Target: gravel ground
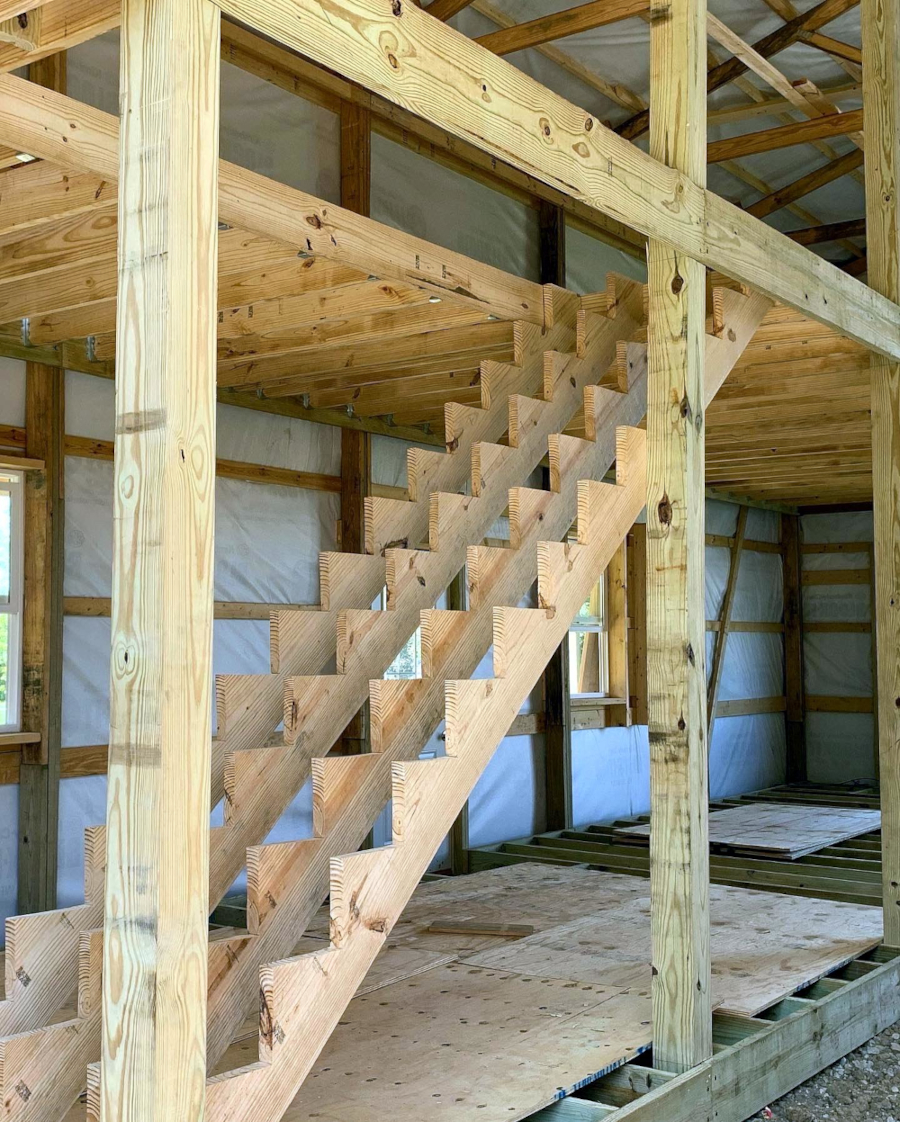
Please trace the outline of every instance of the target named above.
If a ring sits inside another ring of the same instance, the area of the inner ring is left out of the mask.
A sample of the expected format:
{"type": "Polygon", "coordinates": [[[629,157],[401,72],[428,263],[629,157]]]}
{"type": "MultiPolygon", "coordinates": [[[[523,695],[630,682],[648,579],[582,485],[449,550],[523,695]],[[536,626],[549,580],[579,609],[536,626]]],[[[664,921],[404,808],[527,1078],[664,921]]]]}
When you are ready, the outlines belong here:
{"type": "Polygon", "coordinates": [[[900,1122],[900,1021],[860,1048],[771,1105],[768,1109],[754,1116],[754,1120],[782,1122],[900,1122]]]}

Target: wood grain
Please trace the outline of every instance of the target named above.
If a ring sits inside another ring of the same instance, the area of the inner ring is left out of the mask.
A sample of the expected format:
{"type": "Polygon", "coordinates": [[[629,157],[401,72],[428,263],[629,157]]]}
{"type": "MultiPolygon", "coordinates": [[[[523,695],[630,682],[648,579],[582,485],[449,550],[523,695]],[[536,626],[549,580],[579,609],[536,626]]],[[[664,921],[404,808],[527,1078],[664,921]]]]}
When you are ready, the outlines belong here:
{"type": "Polygon", "coordinates": [[[215,455],[215,359],[219,65],[219,14],[202,0],[124,0],[122,12],[122,119],[119,214],[118,352],[106,891],[103,966],[102,1084],[89,1112],[99,1103],[103,1122],[161,1122],[175,1118],[205,1118],[206,1033],[215,455]]]}
{"type": "MultiPolygon", "coordinates": [[[[705,537],[704,444],[705,433],[704,350],[706,279],[703,266],[666,243],[651,238],[648,251],[647,568],[647,644],[652,836],[650,859],[654,1063],[679,1074],[712,1055],[709,938],[708,794],[704,576],[705,537]]],[[[706,183],[705,0],[654,0],[651,9],[651,154],[701,187],[706,183]]]]}
{"type": "MultiPolygon", "coordinates": [[[[900,569],[900,364],[873,355],[871,371],[876,646],[880,776],[883,813],[883,847],[885,943],[900,947],[900,757],[897,750],[900,734],[900,569]]],[[[864,0],[861,8],[866,148],[866,210],[868,225],[868,276],[871,287],[894,300],[900,300],[900,71],[900,9],[888,0],[864,0]]]]}

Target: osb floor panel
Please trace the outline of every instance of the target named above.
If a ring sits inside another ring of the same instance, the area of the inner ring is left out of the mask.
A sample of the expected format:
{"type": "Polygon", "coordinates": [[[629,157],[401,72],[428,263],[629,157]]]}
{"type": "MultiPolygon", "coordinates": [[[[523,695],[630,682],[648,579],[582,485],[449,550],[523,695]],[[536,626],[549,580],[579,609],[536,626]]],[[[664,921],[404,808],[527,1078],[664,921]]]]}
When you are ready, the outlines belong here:
{"type": "MultiPolygon", "coordinates": [[[[346,1011],[326,1050],[284,1118],[289,1122],[366,1122],[388,1113],[394,1122],[421,1122],[437,1113],[458,1122],[520,1119],[650,1047],[651,1040],[649,899],[646,880],[590,870],[522,864],[418,888],[370,975],[346,1011]],[[424,930],[433,923],[530,925],[535,933],[519,940],[480,934],[431,934],[424,930]]],[[[872,947],[881,936],[881,909],[712,886],[711,908],[714,999],[721,1009],[756,1013],[872,947]]],[[[219,1071],[257,1060],[256,1034],[234,1044],[219,1071]]],[[[317,937],[326,930],[319,919],[317,937]]]]}
{"type": "MultiPolygon", "coordinates": [[[[881,819],[879,810],[850,809],[822,806],[783,805],[759,803],[750,803],[709,814],[710,845],[748,853],[764,853],[768,856],[795,859],[857,836],[880,829],[881,819]]],[[[618,833],[633,838],[649,838],[650,824],[622,828],[618,833]]]]}

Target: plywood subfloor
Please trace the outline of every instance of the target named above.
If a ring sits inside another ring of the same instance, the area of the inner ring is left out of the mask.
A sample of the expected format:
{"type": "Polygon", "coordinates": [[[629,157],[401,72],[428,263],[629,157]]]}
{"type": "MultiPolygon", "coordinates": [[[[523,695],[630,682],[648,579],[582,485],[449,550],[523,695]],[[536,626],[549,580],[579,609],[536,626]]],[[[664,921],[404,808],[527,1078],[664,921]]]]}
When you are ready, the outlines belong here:
{"type": "MultiPolygon", "coordinates": [[[[394,1122],[418,1122],[437,1115],[460,1122],[523,1118],[649,1048],[651,1041],[649,907],[646,880],[584,869],[523,864],[422,886],[414,895],[371,974],[349,1006],[326,1049],[285,1117],[288,1122],[367,1122],[386,1115],[394,1122]],[[481,933],[433,934],[425,930],[434,923],[530,925],[535,933],[517,941],[481,933]]],[[[881,910],[715,886],[711,890],[714,997],[722,1008],[756,1012],[822,976],[879,942],[881,910]]],[[[256,1036],[235,1043],[226,1057],[229,1068],[256,1061],[256,1036]]]]}
{"type": "MultiPolygon", "coordinates": [[[[752,1016],[875,946],[883,934],[881,909],[809,898],[781,895],[719,885],[710,886],[710,912],[713,1004],[719,1011],[752,1016]]],[[[495,947],[464,958],[473,965],[625,988],[649,988],[651,971],[650,908],[647,882],[640,880],[643,892],[624,891],[619,902],[604,910],[560,925],[504,947],[495,947]]],[[[637,879],[600,874],[618,882],[637,879]]]]}
{"type": "MultiPolygon", "coordinates": [[[[764,803],[748,803],[740,806],[709,813],[709,833],[711,846],[740,852],[793,860],[857,836],[880,829],[881,822],[880,811],[819,806],[783,805],[764,803]]],[[[617,832],[627,838],[649,838],[650,824],[622,828],[617,832]]]]}

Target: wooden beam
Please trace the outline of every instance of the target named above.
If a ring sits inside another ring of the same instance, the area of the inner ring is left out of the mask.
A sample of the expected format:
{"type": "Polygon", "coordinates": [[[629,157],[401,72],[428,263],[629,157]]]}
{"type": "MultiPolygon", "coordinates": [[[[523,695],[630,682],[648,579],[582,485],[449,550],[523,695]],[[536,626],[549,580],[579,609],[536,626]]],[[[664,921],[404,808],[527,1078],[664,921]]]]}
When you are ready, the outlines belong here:
{"type": "Polygon", "coordinates": [[[64,500],[64,371],[29,362],[26,366],[26,454],[43,461],[43,470],[26,473],[25,572],[25,594],[23,623],[22,728],[40,737],[37,743],[22,751],[18,822],[18,913],[24,914],[49,910],[56,907],[58,816],[61,737],[64,500]]]}
{"type": "MultiPolygon", "coordinates": [[[[546,829],[570,829],[574,823],[572,773],[572,725],[569,646],[567,635],[548,662],[543,675],[544,704],[546,725],[545,738],[545,764],[544,768],[546,829]]],[[[540,273],[542,283],[566,287],[566,236],[565,215],[562,208],[542,203],[538,210],[540,273]]],[[[549,470],[543,469],[543,486],[549,490],[551,485],[549,470]]]]}
{"type": "Polygon", "coordinates": [[[789,232],[787,236],[798,243],[807,246],[837,241],[851,237],[864,237],[866,233],[866,218],[860,218],[819,225],[799,230],[789,232]]]}
{"type": "Polygon", "coordinates": [[[341,181],[341,206],[355,213],[368,217],[370,213],[371,175],[371,113],[356,103],[342,102],[341,107],[340,177],[341,181]]]}
{"type": "Polygon", "coordinates": [[[783,597],[786,716],[786,780],[790,783],[804,782],[807,777],[807,764],[805,736],[803,647],[802,574],[800,521],[798,516],[781,514],[781,539],[783,554],[783,597]]]}
{"type": "Polygon", "coordinates": [[[650,9],[649,0],[590,0],[588,2],[566,10],[538,17],[532,20],[480,36],[475,41],[497,55],[504,55],[557,40],[566,36],[593,29],[645,13],[650,9]]]}
{"type": "MultiPolygon", "coordinates": [[[[56,908],[61,737],[64,539],[65,530],[64,489],[65,371],[29,361],[26,365],[26,456],[43,462],[43,471],[25,473],[26,514],[24,553],[25,590],[22,647],[22,728],[41,737],[36,745],[22,750],[18,812],[17,912],[22,915],[56,908]]],[[[57,54],[29,67],[29,80],[44,88],[66,92],[66,56],[57,54]]]]}
{"type": "MultiPolygon", "coordinates": [[[[332,21],[322,9],[303,7],[304,19],[296,19],[299,0],[269,0],[262,12],[249,0],[215,0],[236,18],[254,22],[267,34],[414,111],[578,199],[679,250],[870,347],[900,358],[900,314],[896,305],[752,217],[615,135],[591,116],[443,24],[406,5],[398,17],[388,0],[345,0],[346,20],[332,21]],[[399,34],[403,43],[402,60],[392,51],[397,67],[383,64],[382,44],[399,34]],[[484,110],[484,87],[490,91],[490,113],[484,110]],[[362,34],[361,28],[379,28],[383,34],[362,34]]],[[[0,139],[8,139],[15,126],[0,111],[0,139]]]]}
{"type": "MultiPolygon", "coordinates": [[[[40,20],[39,45],[35,47],[9,43],[0,44],[0,73],[7,73],[46,57],[66,50],[117,26],[120,22],[121,0],[54,0],[46,5],[40,20]]],[[[26,0],[25,8],[33,8],[38,5],[26,0]]]]}
{"type": "MultiPolygon", "coordinates": [[[[449,837],[451,874],[456,875],[464,875],[469,873],[469,850],[470,846],[469,825],[469,800],[466,799],[450,830],[449,837]]],[[[447,588],[447,611],[465,611],[467,606],[466,585],[466,569],[462,568],[447,588]]],[[[511,728],[507,735],[514,735],[511,728]]]]}
{"type": "Polygon", "coordinates": [[[469,6],[472,0],[434,0],[426,9],[429,15],[443,21],[447,21],[464,9],[469,6]]]}
{"type": "Polygon", "coordinates": [[[860,168],[863,164],[864,154],[859,148],[831,161],[823,166],[772,192],[747,208],[747,212],[758,218],[762,218],[783,208],[823,186],[840,178],[860,168]]]}
{"type": "Polygon", "coordinates": [[[629,665],[628,676],[630,693],[628,700],[633,724],[648,725],[647,643],[646,598],[647,564],[646,555],[646,527],[644,523],[636,523],[628,535],[627,546],[628,568],[627,572],[629,619],[627,647],[629,665]]]}
{"type": "Polygon", "coordinates": [[[43,8],[37,7],[12,17],[0,19],[0,43],[7,43],[15,46],[26,52],[31,52],[39,47],[43,12],[43,8]]]}
{"type": "MultiPolygon", "coordinates": [[[[857,5],[860,0],[824,0],[805,13],[798,15],[779,28],[765,36],[752,45],[752,49],[763,58],[768,58],[792,45],[803,32],[817,30],[857,5]]],[[[724,62],[710,67],[707,76],[707,92],[709,93],[742,76],[749,69],[743,60],[733,57],[724,62]]],[[[619,134],[628,139],[635,139],[643,134],[649,128],[650,110],[643,110],[615,128],[619,134]]]]}
{"type": "MultiPolygon", "coordinates": [[[[430,289],[443,299],[480,308],[489,315],[544,324],[541,286],[383,225],[225,161],[219,161],[219,219],[235,227],[294,246],[309,257],[321,256],[370,274],[430,289]]],[[[31,84],[6,73],[0,76],[0,134],[9,136],[22,150],[77,170],[92,171],[115,181],[118,175],[119,124],[116,117],[67,98],[44,91],[38,95],[31,84]]],[[[429,25],[450,32],[437,21],[428,20],[429,25]]],[[[416,14],[424,21],[426,15],[415,8],[416,14]]]]}
{"type": "Polygon", "coordinates": [[[863,110],[858,109],[842,113],[825,116],[723,139],[710,144],[708,150],[708,162],[713,163],[781,149],[825,138],[843,136],[860,131],[863,126],[863,110]]]}
{"type": "Polygon", "coordinates": [[[734,542],[731,551],[730,567],[723,600],[708,687],[707,705],[708,727],[708,750],[711,755],[715,720],[728,637],[732,627],[732,618],[746,531],[749,509],[742,505],[739,509],[734,542]]]}
{"type": "Polygon", "coordinates": [[[860,48],[817,32],[803,32],[798,36],[799,40],[827,53],[836,58],[859,65],[862,63],[862,53],[860,48]]]}
{"type": "MultiPolygon", "coordinates": [[[[704,341],[707,275],[700,263],[663,242],[651,238],[648,247],[647,572],[647,626],[652,836],[650,841],[653,1051],[655,1067],[681,1073],[712,1056],[712,1021],[710,988],[708,806],[704,575],[704,341]]],[[[651,153],[701,188],[706,184],[705,0],[653,0],[651,7],[651,153]]]]}
{"type": "MultiPolygon", "coordinates": [[[[900,596],[900,511],[897,497],[900,486],[900,363],[872,355],[872,435],[876,636],[880,782],[882,814],[882,849],[885,943],[900,947],[900,701],[900,596]]],[[[866,150],[865,175],[868,233],[867,249],[869,285],[892,300],[900,300],[900,7],[885,0],[863,0],[861,9],[866,150]]]]}
{"type": "Polygon", "coordinates": [[[628,581],[629,566],[628,557],[628,544],[626,538],[614,556],[606,573],[608,624],[608,693],[611,698],[624,698],[624,704],[611,706],[607,711],[609,726],[629,727],[633,721],[629,700],[631,696],[628,649],[630,595],[628,581]]]}
{"type": "Polygon", "coordinates": [[[88,1095],[105,1122],[155,1122],[176,1117],[205,1118],[209,831],[211,738],[215,427],[215,355],[220,17],[207,0],[123,0],[121,43],[122,140],[119,179],[119,281],[110,730],[103,972],[102,1075],[92,1072],[88,1095]]]}

